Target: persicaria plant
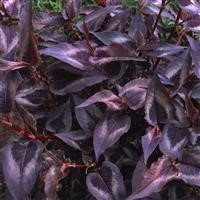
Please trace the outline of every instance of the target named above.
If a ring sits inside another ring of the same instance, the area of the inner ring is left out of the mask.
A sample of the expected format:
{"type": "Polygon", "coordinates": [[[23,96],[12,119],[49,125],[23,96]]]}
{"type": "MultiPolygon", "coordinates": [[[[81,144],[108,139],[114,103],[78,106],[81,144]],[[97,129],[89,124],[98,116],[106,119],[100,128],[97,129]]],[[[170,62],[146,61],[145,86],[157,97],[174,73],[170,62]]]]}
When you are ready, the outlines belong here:
{"type": "Polygon", "coordinates": [[[137,8],[126,8],[121,0],[98,0],[92,5],[80,0],[63,0],[63,6],[60,12],[33,12],[31,0],[0,0],[0,85],[1,159],[0,163],[4,188],[1,199],[24,200],[31,199],[40,200],[44,199],[51,200],[63,199],[78,200],[139,200],[187,200],[200,198],[200,142],[200,115],[200,43],[198,39],[200,28],[200,3],[195,0],[140,0],[137,8]]]}

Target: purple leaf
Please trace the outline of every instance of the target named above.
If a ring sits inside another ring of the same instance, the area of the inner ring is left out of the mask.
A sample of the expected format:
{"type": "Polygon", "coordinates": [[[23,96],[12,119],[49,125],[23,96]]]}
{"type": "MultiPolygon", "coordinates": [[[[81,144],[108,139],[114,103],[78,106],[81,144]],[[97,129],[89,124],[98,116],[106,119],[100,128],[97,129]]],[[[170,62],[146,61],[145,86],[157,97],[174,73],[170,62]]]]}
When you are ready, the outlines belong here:
{"type": "Polygon", "coordinates": [[[79,30],[79,31],[84,32],[84,21],[89,31],[95,31],[99,29],[103,23],[105,19],[108,14],[116,8],[112,6],[110,6],[108,7],[103,8],[101,7],[92,12],[83,19],[82,21],[78,22],[76,26],[79,30]]]}
{"type": "Polygon", "coordinates": [[[144,45],[146,41],[147,35],[147,29],[145,25],[141,16],[137,13],[133,18],[130,25],[128,32],[128,34],[135,42],[138,47],[139,45],[139,47],[144,45]]]}
{"type": "Polygon", "coordinates": [[[17,62],[9,61],[1,59],[0,60],[0,71],[6,71],[15,70],[28,67],[29,65],[28,63],[24,62],[17,62]]]}
{"type": "Polygon", "coordinates": [[[189,165],[177,163],[175,166],[179,171],[178,178],[182,180],[186,183],[192,185],[200,186],[200,168],[189,165]]]}
{"type": "Polygon", "coordinates": [[[191,165],[195,167],[196,167],[200,168],[200,150],[198,146],[194,147],[188,148],[185,148],[181,151],[179,152],[178,159],[182,164],[191,165]]]}
{"type": "Polygon", "coordinates": [[[145,100],[148,86],[150,82],[150,80],[148,79],[136,79],[134,80],[129,82],[124,86],[120,89],[119,93],[119,97],[121,97],[123,101],[127,102],[126,103],[131,109],[136,110],[143,107],[145,103],[145,100]]]}
{"type": "Polygon", "coordinates": [[[157,75],[155,75],[150,84],[147,93],[145,107],[145,118],[150,125],[155,126],[159,123],[165,123],[173,119],[174,111],[173,105],[171,101],[171,99],[167,91],[160,81],[157,75]]]}
{"type": "Polygon", "coordinates": [[[164,57],[179,53],[181,51],[185,48],[184,47],[173,44],[172,44],[165,42],[151,42],[153,43],[149,43],[144,46],[141,50],[145,55],[155,57],[161,58],[164,57]]]}
{"type": "Polygon", "coordinates": [[[128,9],[123,11],[119,13],[118,13],[111,18],[105,26],[105,30],[108,31],[116,31],[123,32],[127,25],[128,24],[124,22],[128,22],[130,15],[130,11],[128,9]]]}
{"type": "Polygon", "coordinates": [[[53,109],[50,113],[46,123],[46,129],[52,132],[56,133],[65,131],[69,131],[71,129],[72,123],[72,116],[70,108],[70,102],[68,101],[60,106],[53,109]]]}
{"type": "MultiPolygon", "coordinates": [[[[184,27],[194,32],[200,32],[200,16],[198,15],[194,15],[190,17],[183,23],[184,27]]],[[[200,11],[200,4],[199,6],[199,13],[200,11]]]]}
{"type": "Polygon", "coordinates": [[[47,88],[45,86],[35,83],[29,82],[25,84],[27,85],[23,85],[23,87],[18,92],[15,97],[15,101],[20,105],[26,106],[28,107],[35,108],[43,104],[45,100],[46,98],[47,100],[47,88]]]}
{"type": "Polygon", "coordinates": [[[199,14],[200,10],[200,4],[195,0],[179,0],[178,3],[181,9],[182,9],[187,12],[191,14],[199,14]]]}
{"type": "Polygon", "coordinates": [[[4,73],[0,72],[0,113],[8,113],[12,110],[13,102],[10,89],[9,84],[7,77],[8,76],[4,73]]]}
{"type": "Polygon", "coordinates": [[[44,183],[45,183],[44,187],[44,191],[46,195],[46,198],[49,200],[57,200],[58,196],[57,198],[57,187],[59,183],[59,181],[63,179],[66,175],[66,174],[62,172],[60,167],[56,166],[51,166],[48,171],[44,179],[44,183]]]}
{"type": "Polygon", "coordinates": [[[110,200],[117,199],[115,200],[125,199],[126,195],[126,191],[125,187],[123,183],[123,176],[122,176],[118,167],[112,163],[108,161],[104,161],[102,167],[100,171],[100,173],[94,172],[95,173],[90,173],[87,177],[86,182],[89,192],[98,200],[110,200]]]}
{"type": "Polygon", "coordinates": [[[15,199],[26,199],[33,187],[40,169],[40,164],[39,159],[41,154],[43,150],[43,145],[41,142],[37,141],[32,141],[23,143],[18,142],[14,142],[9,145],[6,146],[3,153],[3,171],[6,183],[9,190],[12,195],[15,199]]]}
{"type": "MultiPolygon", "coordinates": [[[[79,108],[75,107],[75,114],[78,122],[81,127],[85,132],[86,133],[92,135],[94,131],[95,127],[97,123],[102,117],[102,113],[99,108],[94,105],[90,105],[90,106],[82,108],[79,108]]],[[[75,105],[77,105],[83,102],[84,101],[77,96],[74,96],[75,105]]]]}
{"type": "Polygon", "coordinates": [[[170,161],[169,157],[165,156],[162,156],[157,162],[153,163],[149,169],[144,173],[144,178],[140,184],[138,186],[135,192],[134,192],[126,199],[129,200],[133,200],[143,198],[148,196],[154,193],[161,191],[161,190],[165,184],[172,180],[176,178],[177,174],[177,172],[172,165],[171,161],[170,161]]]}
{"type": "Polygon", "coordinates": [[[189,75],[189,73],[192,63],[190,55],[190,50],[188,47],[188,49],[173,60],[168,64],[162,73],[167,77],[173,81],[176,85],[176,91],[178,91],[184,84],[189,75]]]}
{"type": "Polygon", "coordinates": [[[73,19],[78,13],[82,0],[66,0],[62,1],[64,2],[64,10],[62,12],[63,16],[65,20],[68,19],[73,19]]]}
{"type": "Polygon", "coordinates": [[[135,192],[139,184],[141,184],[142,181],[144,177],[144,173],[146,172],[147,168],[144,162],[144,158],[145,157],[141,156],[134,170],[132,177],[132,192],[135,192]]]}
{"type": "Polygon", "coordinates": [[[14,110],[14,112],[12,112],[12,119],[13,123],[18,125],[21,129],[29,131],[34,134],[37,133],[37,123],[35,117],[26,109],[22,106],[20,106],[16,104],[14,110]]]}
{"type": "Polygon", "coordinates": [[[188,129],[190,130],[190,139],[189,137],[191,144],[192,142],[193,147],[196,143],[197,145],[198,139],[200,136],[200,128],[198,127],[194,128],[196,127],[188,129]]]}
{"type": "Polygon", "coordinates": [[[14,56],[14,54],[16,50],[17,45],[19,38],[19,37],[16,30],[17,30],[16,25],[10,26],[9,27],[4,25],[0,25],[0,41],[1,39],[0,47],[1,51],[0,52],[0,56],[6,58],[4,57],[13,58],[14,56]]]}
{"type": "Polygon", "coordinates": [[[101,119],[96,126],[94,133],[93,144],[96,157],[97,161],[98,160],[101,154],[105,152],[105,150],[112,146],[119,140],[121,136],[129,130],[131,124],[131,120],[129,116],[127,115],[122,115],[118,112],[111,112],[107,111],[104,117],[104,118],[101,119]]]}
{"type": "Polygon", "coordinates": [[[79,92],[88,87],[102,82],[108,79],[105,75],[98,73],[92,73],[87,75],[86,75],[68,84],[64,84],[64,86],[60,88],[61,84],[60,84],[62,80],[59,81],[59,80],[52,84],[51,85],[50,90],[55,94],[60,95],[64,95],[68,93],[77,92],[79,92]],[[59,89],[56,88],[59,87],[59,89]]]}
{"type": "Polygon", "coordinates": [[[114,110],[121,110],[124,106],[124,105],[120,98],[114,94],[109,90],[104,90],[99,92],[98,92],[89,98],[84,102],[77,106],[77,108],[81,108],[86,107],[95,103],[102,102],[100,103],[105,103],[108,107],[109,109],[114,110]]]}
{"type": "Polygon", "coordinates": [[[194,67],[194,71],[197,77],[200,78],[200,60],[199,55],[200,47],[200,43],[199,43],[192,38],[193,37],[187,36],[187,39],[190,45],[191,49],[190,54],[191,54],[192,60],[195,66],[194,67]]]}
{"type": "Polygon", "coordinates": [[[48,26],[60,26],[64,25],[64,20],[61,14],[62,13],[50,12],[52,13],[42,12],[36,12],[33,19],[33,25],[35,29],[40,29],[44,28],[48,26]]]}
{"type": "MultiPolygon", "coordinates": [[[[147,0],[142,0],[140,3],[140,9],[142,12],[143,13],[147,15],[158,15],[160,10],[160,8],[162,4],[162,0],[155,0],[151,1],[147,0]]],[[[172,20],[175,20],[176,18],[176,13],[171,9],[167,6],[165,6],[165,8],[163,12],[161,14],[162,17],[164,17],[168,18],[172,20]]]]}
{"type": "Polygon", "coordinates": [[[101,32],[93,32],[92,34],[104,44],[107,45],[111,45],[112,43],[123,44],[124,44],[124,45],[133,43],[131,39],[127,34],[115,31],[105,31],[101,32]]]}
{"type": "Polygon", "coordinates": [[[88,134],[87,134],[81,130],[76,130],[78,131],[65,131],[54,135],[57,137],[67,144],[68,145],[76,149],[81,150],[80,145],[79,147],[78,141],[84,140],[88,138],[88,134]]]}
{"type": "Polygon", "coordinates": [[[60,43],[48,48],[44,49],[43,49],[39,52],[44,55],[51,56],[60,60],[64,62],[69,64],[74,67],[83,70],[87,70],[91,69],[91,65],[89,61],[89,52],[87,46],[85,42],[80,41],[72,44],[66,43],[60,43]]]}
{"type": "Polygon", "coordinates": [[[177,101],[173,101],[173,103],[175,110],[175,119],[172,120],[172,123],[177,127],[182,128],[189,127],[190,123],[188,118],[187,113],[184,107],[184,105],[177,101]]]}
{"type": "Polygon", "coordinates": [[[96,48],[94,52],[95,57],[90,57],[89,61],[90,59],[91,64],[96,65],[101,65],[109,63],[115,61],[131,61],[129,60],[138,61],[143,61],[143,58],[137,56],[133,50],[131,52],[128,48],[121,44],[113,43],[111,45],[103,47],[96,48]]]}
{"type": "Polygon", "coordinates": [[[37,42],[33,32],[32,19],[32,1],[30,0],[25,0],[20,2],[22,2],[22,5],[20,11],[20,19],[18,29],[19,27],[19,38],[17,50],[17,59],[20,61],[24,60],[25,61],[32,64],[32,65],[37,66],[39,62],[39,55],[37,46],[37,42]]]}
{"type": "Polygon", "coordinates": [[[144,163],[146,164],[148,160],[149,156],[150,156],[157,146],[159,144],[161,135],[159,127],[154,127],[154,128],[147,130],[146,136],[145,134],[142,138],[142,146],[144,154],[144,163]]]}
{"type": "Polygon", "coordinates": [[[6,11],[9,16],[14,16],[17,18],[17,22],[16,23],[12,23],[12,25],[9,25],[8,21],[7,24],[1,23],[0,26],[0,50],[0,56],[5,58],[5,57],[13,59],[16,52],[17,45],[19,41],[19,36],[20,36],[18,32],[19,32],[18,22],[20,21],[20,14],[23,2],[18,0],[15,0],[11,1],[6,1],[2,2],[2,4],[4,7],[6,11]]]}
{"type": "Polygon", "coordinates": [[[159,143],[159,147],[163,154],[168,155],[173,159],[175,159],[178,157],[178,153],[182,150],[187,143],[188,141],[189,134],[189,130],[186,128],[178,128],[171,124],[166,124],[168,125],[165,125],[162,131],[162,135],[160,145],[159,143]]]}

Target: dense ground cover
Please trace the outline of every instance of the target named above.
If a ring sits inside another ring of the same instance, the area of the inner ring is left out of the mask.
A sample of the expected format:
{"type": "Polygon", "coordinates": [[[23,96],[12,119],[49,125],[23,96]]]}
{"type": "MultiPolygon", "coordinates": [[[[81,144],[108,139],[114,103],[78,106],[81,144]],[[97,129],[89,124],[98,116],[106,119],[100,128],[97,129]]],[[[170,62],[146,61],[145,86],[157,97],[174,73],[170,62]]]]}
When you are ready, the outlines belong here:
{"type": "Polygon", "coordinates": [[[58,0],[33,1],[33,7],[31,0],[0,0],[0,106],[1,138],[0,163],[3,182],[0,186],[1,198],[20,200],[31,199],[40,200],[44,199],[53,200],[59,199],[64,200],[91,199],[104,200],[194,200],[200,198],[200,183],[199,144],[200,126],[199,119],[200,88],[199,84],[200,72],[200,45],[198,41],[200,29],[200,5],[199,1],[183,0],[176,1],[158,0],[127,1],[115,0],[98,0],[94,1],[68,0],[62,2],[58,0]]]}

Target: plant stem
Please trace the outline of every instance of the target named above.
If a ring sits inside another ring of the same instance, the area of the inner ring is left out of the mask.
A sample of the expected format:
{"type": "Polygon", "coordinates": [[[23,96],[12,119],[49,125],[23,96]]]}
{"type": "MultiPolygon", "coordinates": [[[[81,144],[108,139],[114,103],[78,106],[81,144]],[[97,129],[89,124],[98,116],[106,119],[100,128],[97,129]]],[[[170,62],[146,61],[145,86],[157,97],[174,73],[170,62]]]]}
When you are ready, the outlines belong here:
{"type": "Polygon", "coordinates": [[[168,0],[165,4],[165,0],[162,0],[162,4],[161,5],[160,10],[156,19],[156,21],[152,29],[152,32],[153,34],[157,26],[160,19],[162,13],[166,5],[170,3],[171,1],[172,0],[168,0]]]}
{"type": "Polygon", "coordinates": [[[3,119],[0,121],[3,125],[4,124],[10,127],[20,135],[26,137],[27,139],[34,140],[44,140],[55,139],[56,137],[56,139],[58,138],[51,133],[51,135],[43,136],[38,135],[34,135],[28,131],[24,130],[18,126],[9,121],[9,119],[3,119]]]}

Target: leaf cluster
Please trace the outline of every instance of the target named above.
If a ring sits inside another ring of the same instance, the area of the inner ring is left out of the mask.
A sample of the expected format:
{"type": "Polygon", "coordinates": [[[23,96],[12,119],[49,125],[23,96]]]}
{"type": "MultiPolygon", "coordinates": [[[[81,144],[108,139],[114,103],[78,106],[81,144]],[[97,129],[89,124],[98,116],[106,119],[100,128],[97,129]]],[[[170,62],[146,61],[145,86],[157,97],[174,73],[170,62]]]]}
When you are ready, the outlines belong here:
{"type": "Polygon", "coordinates": [[[39,12],[33,12],[31,0],[16,0],[10,1],[0,0],[0,121],[2,125],[0,157],[0,168],[6,184],[5,198],[18,200],[35,199],[43,199],[54,200],[60,199],[111,200],[163,200],[168,199],[179,200],[200,198],[200,164],[199,160],[200,146],[200,114],[200,82],[200,43],[194,39],[200,30],[200,3],[194,0],[179,0],[174,7],[173,1],[167,0],[141,0],[137,7],[127,8],[122,0],[96,0],[94,4],[90,5],[81,0],[63,0],[61,10],[50,12],[44,10],[39,12]]]}

